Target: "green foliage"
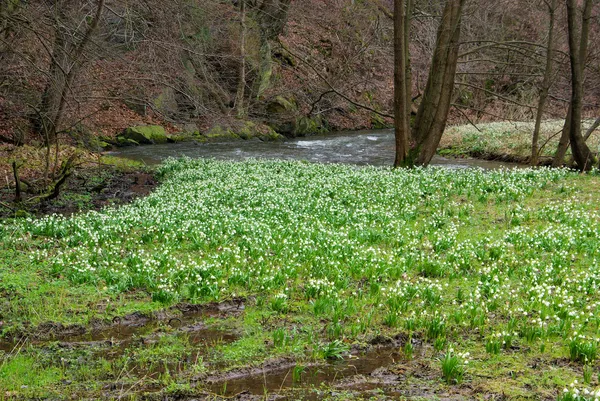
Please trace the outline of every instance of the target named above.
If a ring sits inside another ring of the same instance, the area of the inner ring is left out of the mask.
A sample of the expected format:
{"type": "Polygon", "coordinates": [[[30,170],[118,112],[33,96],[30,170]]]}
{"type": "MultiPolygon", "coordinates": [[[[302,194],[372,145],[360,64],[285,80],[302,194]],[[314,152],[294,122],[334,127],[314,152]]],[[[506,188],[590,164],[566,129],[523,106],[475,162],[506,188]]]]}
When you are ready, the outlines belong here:
{"type": "Polygon", "coordinates": [[[447,384],[459,384],[462,382],[465,372],[465,368],[469,361],[468,360],[469,353],[455,353],[451,347],[441,360],[442,377],[447,384]]]}

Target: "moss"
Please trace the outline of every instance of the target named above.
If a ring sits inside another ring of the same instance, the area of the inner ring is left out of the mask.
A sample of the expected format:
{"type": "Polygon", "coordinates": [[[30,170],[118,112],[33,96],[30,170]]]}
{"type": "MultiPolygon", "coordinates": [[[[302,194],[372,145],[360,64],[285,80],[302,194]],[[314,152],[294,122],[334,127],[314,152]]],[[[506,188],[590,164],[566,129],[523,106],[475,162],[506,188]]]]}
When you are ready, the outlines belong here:
{"type": "Polygon", "coordinates": [[[168,139],[164,127],[155,125],[153,126],[137,126],[128,128],[116,139],[122,144],[126,144],[131,141],[137,142],[139,144],[158,144],[167,143],[168,139]]]}
{"type": "Polygon", "coordinates": [[[371,128],[374,129],[382,129],[389,128],[392,126],[386,122],[384,118],[380,115],[375,113],[373,113],[371,119],[371,128]]]}
{"type": "Polygon", "coordinates": [[[210,139],[232,139],[239,138],[239,136],[234,133],[232,129],[227,129],[220,125],[214,125],[205,135],[206,137],[210,139]]]}
{"type": "Polygon", "coordinates": [[[304,116],[296,120],[296,124],[294,130],[294,136],[300,137],[313,135],[321,133],[327,132],[327,129],[323,120],[320,116],[314,117],[313,118],[304,116]]]}
{"type": "Polygon", "coordinates": [[[217,125],[211,128],[205,135],[207,139],[245,139],[243,140],[259,139],[265,141],[270,141],[284,138],[270,127],[250,121],[245,121],[237,127],[224,127],[220,125],[217,125]]]}
{"type": "Polygon", "coordinates": [[[299,109],[293,98],[287,98],[283,96],[278,96],[274,98],[276,99],[271,100],[267,106],[267,111],[272,114],[279,114],[296,112],[299,109]]]}

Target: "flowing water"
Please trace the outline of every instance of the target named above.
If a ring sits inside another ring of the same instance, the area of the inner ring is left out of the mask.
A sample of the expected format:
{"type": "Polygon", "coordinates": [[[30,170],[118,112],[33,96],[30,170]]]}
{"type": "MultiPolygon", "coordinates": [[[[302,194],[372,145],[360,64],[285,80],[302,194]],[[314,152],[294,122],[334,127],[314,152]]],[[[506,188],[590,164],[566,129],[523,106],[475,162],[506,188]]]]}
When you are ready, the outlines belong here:
{"type": "MultiPolygon", "coordinates": [[[[360,165],[391,166],[394,160],[394,134],[392,130],[379,130],[375,131],[355,131],[270,142],[262,142],[258,140],[244,141],[231,141],[207,143],[188,142],[173,144],[131,147],[121,149],[111,154],[143,162],[149,165],[157,164],[168,157],[215,158],[213,159],[239,161],[252,158],[295,160],[324,163],[343,163],[360,165]]],[[[478,167],[486,169],[494,169],[504,167],[517,167],[514,163],[497,162],[474,159],[458,159],[435,156],[431,164],[458,169],[473,167],[478,167]]]]}

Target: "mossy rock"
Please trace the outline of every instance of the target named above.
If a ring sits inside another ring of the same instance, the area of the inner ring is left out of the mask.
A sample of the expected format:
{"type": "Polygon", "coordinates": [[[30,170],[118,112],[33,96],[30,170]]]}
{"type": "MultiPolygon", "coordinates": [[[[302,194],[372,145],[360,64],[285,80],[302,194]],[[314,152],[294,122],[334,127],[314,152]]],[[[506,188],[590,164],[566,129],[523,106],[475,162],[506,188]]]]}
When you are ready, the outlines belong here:
{"type": "Polygon", "coordinates": [[[193,132],[182,132],[170,135],[168,138],[169,143],[173,143],[186,142],[197,140],[202,138],[199,131],[195,131],[193,132]]]}
{"type": "Polygon", "coordinates": [[[267,111],[272,114],[277,114],[292,113],[297,111],[298,107],[293,99],[288,99],[282,96],[277,96],[267,104],[267,111]]]}
{"type": "Polygon", "coordinates": [[[323,120],[320,116],[310,118],[312,117],[301,117],[297,119],[293,132],[294,136],[301,137],[313,135],[321,133],[327,132],[326,126],[323,120]]]}
{"type": "Polygon", "coordinates": [[[120,146],[124,147],[125,146],[138,146],[140,145],[137,141],[120,136],[119,136],[115,139],[117,139],[117,145],[120,146]]]}
{"type": "Polygon", "coordinates": [[[235,134],[235,132],[230,128],[226,128],[220,125],[215,125],[204,135],[210,139],[239,139],[239,136],[235,134]]]}
{"type": "Polygon", "coordinates": [[[27,218],[32,216],[28,211],[24,210],[20,209],[22,210],[17,210],[15,213],[15,217],[18,218],[27,218]]]}
{"type": "Polygon", "coordinates": [[[86,148],[95,151],[99,152],[100,151],[105,151],[111,149],[113,146],[113,144],[107,141],[100,137],[95,137],[96,136],[89,138],[89,139],[85,145],[86,148]]]}
{"type": "Polygon", "coordinates": [[[176,98],[176,94],[174,90],[170,88],[167,88],[162,90],[160,94],[152,101],[154,108],[164,115],[175,117],[178,112],[178,104],[176,98]]]}
{"type": "Polygon", "coordinates": [[[160,144],[167,143],[168,139],[165,129],[161,126],[154,125],[152,126],[137,126],[128,128],[118,137],[118,141],[122,144],[123,140],[135,141],[139,144],[160,144]]]}
{"type": "Polygon", "coordinates": [[[241,129],[237,133],[240,138],[248,140],[256,138],[263,141],[270,141],[282,139],[283,137],[270,127],[265,125],[255,123],[250,121],[246,121],[241,129]]]}
{"type": "Polygon", "coordinates": [[[205,135],[207,139],[238,139],[251,140],[256,139],[264,141],[270,141],[283,139],[283,136],[277,133],[271,127],[250,121],[243,121],[235,127],[225,127],[218,125],[213,126],[205,135]]]}

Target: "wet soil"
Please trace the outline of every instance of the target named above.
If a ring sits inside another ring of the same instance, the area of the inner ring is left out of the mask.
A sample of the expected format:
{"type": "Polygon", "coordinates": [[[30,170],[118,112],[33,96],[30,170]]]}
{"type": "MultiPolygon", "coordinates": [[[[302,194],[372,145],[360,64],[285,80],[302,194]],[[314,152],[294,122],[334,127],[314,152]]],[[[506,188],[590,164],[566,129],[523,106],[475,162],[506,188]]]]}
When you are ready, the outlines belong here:
{"type": "Polygon", "coordinates": [[[11,350],[23,340],[35,345],[42,345],[49,342],[59,342],[64,344],[91,343],[100,343],[108,341],[117,342],[165,330],[179,330],[183,332],[194,333],[205,328],[203,320],[210,317],[223,318],[240,315],[244,310],[246,303],[253,299],[235,298],[227,301],[202,304],[194,304],[182,303],[165,310],[158,311],[152,314],[136,312],[120,317],[116,317],[111,320],[96,320],[88,326],[78,325],[64,325],[60,323],[50,322],[43,323],[31,330],[13,333],[11,338],[0,340],[0,350],[11,350]]]}
{"type": "Polygon", "coordinates": [[[14,188],[0,187],[0,201],[14,208],[13,212],[5,207],[0,208],[0,217],[14,217],[15,211],[22,210],[37,215],[55,214],[70,215],[81,211],[92,210],[98,210],[108,206],[115,206],[129,203],[135,199],[149,194],[159,184],[151,171],[124,171],[106,165],[105,167],[79,168],[72,173],[61,188],[58,197],[41,203],[26,201],[37,196],[34,192],[24,194],[25,203],[20,206],[14,205],[14,188]]]}

